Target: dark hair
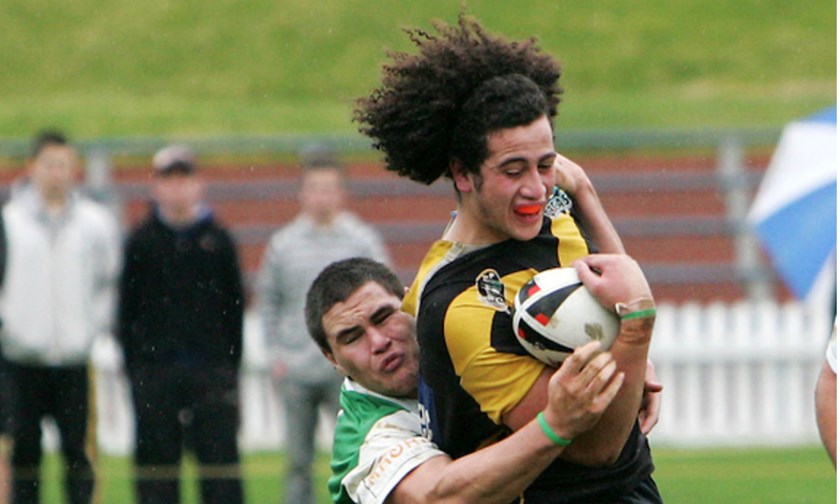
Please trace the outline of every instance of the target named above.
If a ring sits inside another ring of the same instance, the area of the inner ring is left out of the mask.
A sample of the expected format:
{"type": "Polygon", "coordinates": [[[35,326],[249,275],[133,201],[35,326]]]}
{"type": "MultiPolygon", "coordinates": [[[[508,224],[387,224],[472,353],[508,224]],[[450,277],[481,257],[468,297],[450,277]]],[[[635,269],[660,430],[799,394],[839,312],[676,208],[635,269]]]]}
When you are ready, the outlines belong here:
{"type": "Polygon", "coordinates": [[[343,170],[343,164],[338,158],[333,150],[326,146],[314,144],[305,146],[298,154],[299,164],[304,171],[316,169],[323,169],[327,168],[334,169],[343,170]]]}
{"type": "Polygon", "coordinates": [[[322,316],[338,303],[345,301],[356,291],[365,284],[372,281],[378,283],[388,292],[402,300],[404,293],[404,286],[394,272],[384,265],[374,260],[367,258],[356,257],[335,262],[326,267],[315,279],[307,292],[305,310],[305,317],[308,330],[313,339],[323,351],[331,352],[323,326],[322,316]]]}
{"type": "Polygon", "coordinates": [[[360,131],[373,139],[375,149],[385,152],[387,169],[416,181],[430,184],[443,175],[449,175],[449,161],[457,157],[469,171],[477,172],[487,155],[487,135],[497,130],[527,124],[544,115],[552,122],[562,93],[558,82],[561,72],[559,64],[550,56],[541,52],[534,38],[523,41],[509,41],[489,33],[475,20],[461,13],[456,27],[433,21],[438,36],[420,29],[406,30],[411,41],[420,51],[416,56],[400,52],[390,52],[391,63],[384,66],[381,86],[356,102],[354,121],[361,124],[360,131]]]}
{"type": "Polygon", "coordinates": [[[39,132],[34,138],[30,146],[30,157],[35,158],[48,146],[56,145],[63,146],[68,144],[68,141],[66,137],[60,130],[49,129],[39,132]]]}

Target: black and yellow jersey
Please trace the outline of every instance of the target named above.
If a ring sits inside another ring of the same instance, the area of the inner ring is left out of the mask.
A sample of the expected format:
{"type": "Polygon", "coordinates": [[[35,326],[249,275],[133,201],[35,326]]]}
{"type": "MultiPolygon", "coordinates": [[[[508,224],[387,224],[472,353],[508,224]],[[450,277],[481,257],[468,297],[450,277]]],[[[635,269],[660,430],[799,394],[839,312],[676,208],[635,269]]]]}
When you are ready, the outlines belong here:
{"type": "MultiPolygon", "coordinates": [[[[430,429],[434,441],[453,458],[461,457],[502,438],[511,432],[500,420],[521,401],[540,375],[545,365],[528,354],[517,341],[512,328],[511,308],[518,289],[538,272],[550,268],[570,266],[574,261],[590,252],[590,247],[570,214],[563,213],[552,218],[545,217],[539,235],[530,241],[509,240],[479,248],[470,248],[457,243],[440,240],[433,245],[421,265],[418,275],[404,301],[403,309],[417,317],[417,333],[421,351],[421,381],[419,391],[426,429],[430,429]]],[[[603,469],[593,469],[558,460],[548,467],[525,493],[526,502],[597,502],[627,493],[652,473],[652,464],[646,440],[636,426],[617,463],[603,469]]]]}

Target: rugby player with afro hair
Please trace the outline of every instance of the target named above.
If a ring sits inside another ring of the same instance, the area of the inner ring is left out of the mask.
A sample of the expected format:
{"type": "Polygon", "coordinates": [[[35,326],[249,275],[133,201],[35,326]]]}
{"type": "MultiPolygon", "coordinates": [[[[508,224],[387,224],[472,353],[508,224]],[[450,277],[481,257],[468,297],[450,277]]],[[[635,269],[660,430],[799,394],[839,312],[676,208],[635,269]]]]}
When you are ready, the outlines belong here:
{"type": "Polygon", "coordinates": [[[524,493],[526,502],[595,502],[656,503],[662,501],[652,476],[653,464],[646,436],[657,414],[650,415],[650,396],[660,388],[647,358],[655,315],[654,300],[641,268],[625,251],[584,170],[555,151],[554,123],[561,94],[561,66],[539,47],[535,38],[513,42],[485,31],[478,21],[461,13],[456,26],[434,21],[434,31],[406,29],[417,54],[390,52],[391,61],[383,67],[381,85],[356,102],[354,120],[385,156],[386,169],[428,186],[443,177],[451,178],[456,194],[456,212],[440,239],[429,248],[401,308],[415,317],[420,350],[419,396],[425,425],[435,442],[455,460],[526,426],[546,405],[548,384],[554,369],[528,356],[512,331],[511,307],[516,291],[539,270],[574,266],[582,282],[601,304],[623,315],[618,336],[609,351],[626,379],[611,406],[593,428],[577,437],[524,493]],[[502,296],[482,296],[489,284],[502,296]]]}

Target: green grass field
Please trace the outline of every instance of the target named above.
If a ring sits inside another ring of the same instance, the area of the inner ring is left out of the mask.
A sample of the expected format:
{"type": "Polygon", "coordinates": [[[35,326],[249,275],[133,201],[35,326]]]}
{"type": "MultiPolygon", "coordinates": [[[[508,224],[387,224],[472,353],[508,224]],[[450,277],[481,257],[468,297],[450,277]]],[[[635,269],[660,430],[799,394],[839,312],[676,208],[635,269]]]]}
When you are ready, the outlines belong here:
{"type": "MultiPolygon", "coordinates": [[[[836,480],[834,470],[821,446],[791,448],[695,449],[653,448],[657,467],[654,475],[666,503],[713,504],[816,504],[836,502],[836,480]]],[[[280,453],[247,454],[244,463],[247,502],[262,504],[279,503],[285,460],[280,453]]],[[[100,462],[100,503],[129,504],[133,502],[129,460],[124,458],[106,457],[100,462]]],[[[60,504],[61,500],[58,491],[59,466],[56,457],[49,457],[45,463],[44,504],[60,504]]],[[[183,504],[198,504],[194,473],[190,464],[186,464],[182,488],[183,504]]],[[[320,481],[325,482],[329,472],[327,456],[323,454],[319,457],[316,470],[320,481]]],[[[322,483],[318,488],[319,502],[328,503],[330,499],[322,483]]]]}
{"type": "Polygon", "coordinates": [[[352,133],[351,102],[375,86],[386,49],[404,50],[409,47],[401,27],[429,27],[430,18],[454,22],[461,4],[493,31],[518,39],[537,36],[544,48],[563,62],[565,95],[558,124],[559,129],[777,126],[836,101],[836,2],[819,0],[805,4],[783,0],[648,0],[644,2],[548,0],[509,2],[502,0],[426,0],[422,2],[345,0],[255,0],[247,2],[184,0],[153,2],[78,0],[6,0],[0,3],[0,50],[0,137],[26,137],[46,124],[65,128],[76,138],[136,135],[202,137],[222,135],[352,133]]]}
{"type": "Polygon", "coordinates": [[[654,458],[658,468],[654,476],[667,503],[686,503],[791,504],[798,503],[805,504],[836,503],[836,475],[823,447],[776,449],[654,449],[654,458]]]}

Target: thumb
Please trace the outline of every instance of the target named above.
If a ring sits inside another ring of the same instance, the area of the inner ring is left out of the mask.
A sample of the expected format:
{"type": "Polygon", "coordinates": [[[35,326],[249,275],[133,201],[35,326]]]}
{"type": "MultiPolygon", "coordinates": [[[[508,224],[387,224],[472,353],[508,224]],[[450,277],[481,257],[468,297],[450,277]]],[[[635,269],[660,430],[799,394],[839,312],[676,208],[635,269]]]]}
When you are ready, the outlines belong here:
{"type": "Polygon", "coordinates": [[[574,267],[580,280],[585,284],[588,282],[590,282],[600,275],[592,269],[587,261],[583,259],[579,259],[573,263],[573,267],[574,267]]]}

